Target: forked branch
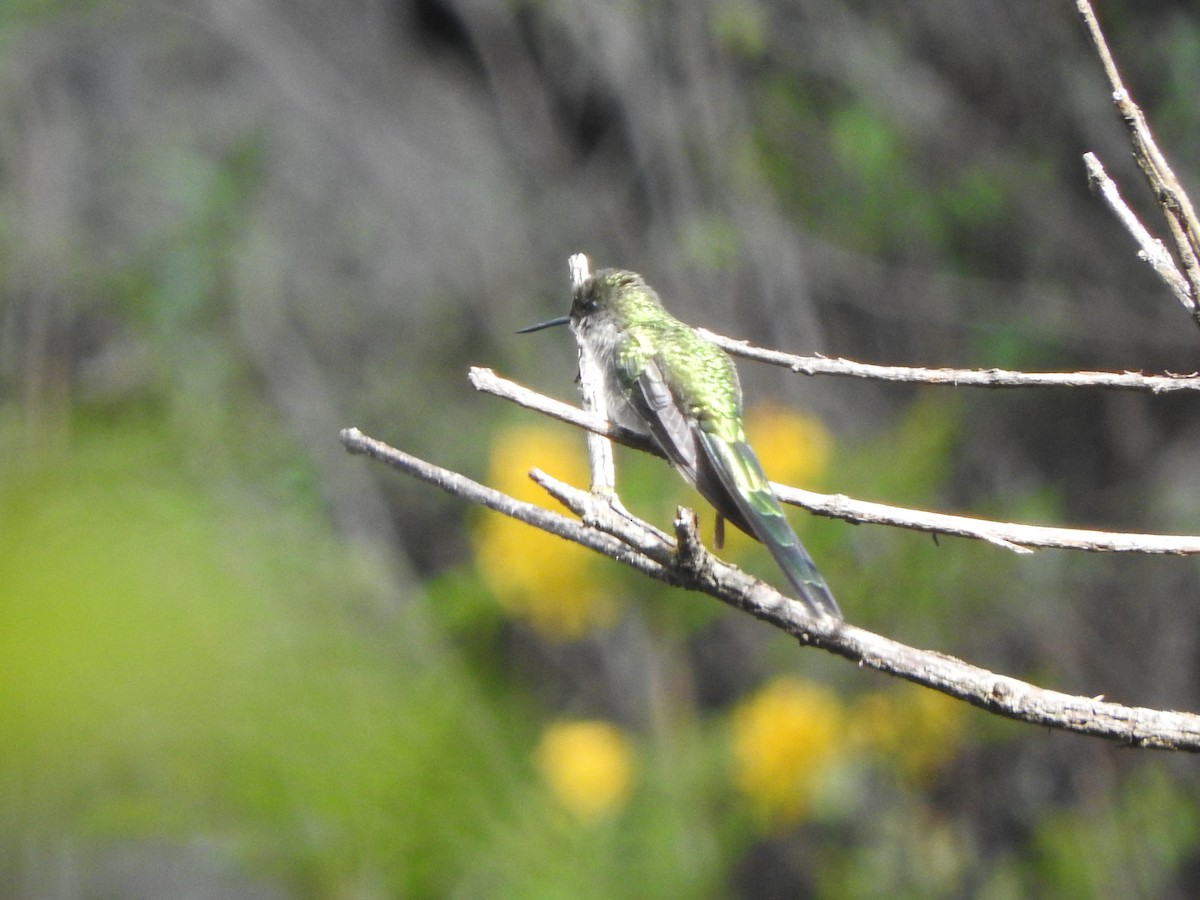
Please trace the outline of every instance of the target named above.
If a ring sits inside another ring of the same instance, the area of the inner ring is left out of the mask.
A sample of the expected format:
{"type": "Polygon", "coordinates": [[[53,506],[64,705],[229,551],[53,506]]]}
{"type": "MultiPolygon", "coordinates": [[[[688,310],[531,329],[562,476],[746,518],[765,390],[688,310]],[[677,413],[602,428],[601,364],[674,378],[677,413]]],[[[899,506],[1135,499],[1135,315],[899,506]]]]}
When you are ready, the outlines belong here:
{"type": "Polygon", "coordinates": [[[796,637],[803,644],[818,647],[866,667],[940,691],[995,714],[1023,722],[1116,741],[1138,747],[1200,752],[1200,715],[1135,707],[1043,689],[1023,681],[995,673],[943,654],[914,648],[843,622],[811,615],[803,605],[710,554],[701,546],[693,516],[681,509],[676,518],[674,542],[643,521],[615,511],[601,496],[562,483],[536,471],[530,475],[579,516],[578,520],[516,499],[449,470],[433,465],[350,428],[341,431],[341,439],[348,452],[369,456],[472,503],[486,507],[589,548],[660,581],[702,592],[796,637]]]}
{"type": "Polygon", "coordinates": [[[1076,0],[1077,9],[1111,87],[1113,101],[1129,132],[1134,155],[1165,217],[1176,255],[1182,267],[1182,275],[1173,264],[1167,265],[1160,255],[1161,242],[1153,239],[1124,203],[1093,153],[1085,156],[1089,179],[1138,243],[1141,256],[1154,267],[1199,326],[1200,318],[1200,225],[1189,197],[1160,149],[1143,112],[1133,100],[1124,83],[1089,0],[1076,0]]]}
{"type": "MultiPolygon", "coordinates": [[[[856,523],[889,525],[937,534],[983,540],[1016,552],[1028,552],[1041,548],[1071,549],[1088,551],[1180,555],[1200,554],[1200,536],[1123,533],[1012,523],[891,506],[838,495],[827,495],[773,483],[776,496],[782,501],[820,515],[856,523]]],[[[470,381],[477,390],[507,399],[524,407],[582,428],[591,433],[661,457],[662,453],[649,439],[561,401],[545,396],[498,375],[490,369],[473,366],[469,372],[470,381]]]]}

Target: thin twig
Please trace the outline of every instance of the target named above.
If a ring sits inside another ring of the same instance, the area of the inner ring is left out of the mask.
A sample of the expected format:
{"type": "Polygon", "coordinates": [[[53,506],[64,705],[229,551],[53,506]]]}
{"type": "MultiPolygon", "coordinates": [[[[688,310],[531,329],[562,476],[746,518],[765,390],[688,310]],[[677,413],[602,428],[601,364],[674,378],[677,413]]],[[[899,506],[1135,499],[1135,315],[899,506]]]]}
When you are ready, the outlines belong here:
{"type": "Polygon", "coordinates": [[[982,540],[1019,553],[1029,553],[1036,549],[1068,549],[1081,551],[1162,555],[1200,555],[1200,536],[1129,533],[1000,522],[971,517],[902,508],[849,498],[843,495],[827,495],[772,483],[775,494],[782,502],[801,507],[815,514],[857,523],[888,525],[939,534],[982,540]]]}
{"type": "Polygon", "coordinates": [[[1165,216],[1189,289],[1188,309],[1196,323],[1200,325],[1200,263],[1196,260],[1200,252],[1200,226],[1189,198],[1157,144],[1143,113],[1132,99],[1124,84],[1089,0],[1076,0],[1077,8],[1112,89],[1113,101],[1129,131],[1135,158],[1165,216]]]}
{"type": "MultiPolygon", "coordinates": [[[[772,485],[780,501],[804,508],[816,514],[857,523],[888,525],[933,533],[983,540],[1012,551],[1024,553],[1037,548],[1070,549],[1086,551],[1176,555],[1200,555],[1200,536],[1123,533],[999,522],[970,517],[922,511],[853,499],[842,495],[826,495],[776,484],[772,485]]],[[[491,368],[471,367],[468,378],[476,389],[568,423],[627,446],[662,457],[661,451],[647,438],[562,402],[545,396],[499,376],[491,368]]]]}
{"type": "Polygon", "coordinates": [[[1131,235],[1139,247],[1138,257],[1148,263],[1164,281],[1189,313],[1193,311],[1194,305],[1189,286],[1163,242],[1150,233],[1125,203],[1117,187],[1094,154],[1089,152],[1083,156],[1089,183],[1107,204],[1119,221],[1131,235]]]}
{"type": "Polygon", "coordinates": [[[458,474],[405,453],[383,442],[365,435],[355,427],[340,431],[340,439],[348,452],[369,456],[476,505],[480,505],[611,557],[657,579],[677,583],[672,574],[661,565],[632,549],[630,542],[618,540],[578,521],[530,503],[524,502],[458,474]]]}
{"type": "Polygon", "coordinates": [[[666,457],[651,438],[611,422],[596,414],[586,412],[572,405],[539,393],[498,375],[491,368],[472,366],[468,371],[468,379],[476,390],[493,395],[576,426],[626,446],[664,458],[666,457]]]}
{"type": "Polygon", "coordinates": [[[676,522],[678,544],[687,546],[686,554],[676,551],[676,543],[656,536],[650,525],[605,509],[594,495],[554,481],[555,493],[603,523],[603,531],[505,495],[454,472],[435,466],[348,428],[341,431],[341,439],[348,452],[366,454],[472,503],[480,504],[600,552],[657,579],[705,593],[795,636],[801,643],[818,647],[862,665],[939,691],[996,714],[1032,724],[1118,741],[1132,746],[1200,752],[1200,715],[1134,707],[1042,689],[936,652],[917,649],[830,618],[812,616],[802,604],[711,555],[698,541],[693,517],[681,511],[676,522]]]}
{"type": "Polygon", "coordinates": [[[1092,372],[1087,371],[1034,373],[996,369],[963,369],[887,366],[863,363],[842,358],[808,357],[755,346],[746,341],[734,339],[703,329],[697,329],[703,336],[731,354],[779,366],[804,375],[836,375],[887,381],[963,387],[1009,388],[1014,387],[1082,387],[1145,391],[1160,393],[1184,390],[1200,390],[1200,374],[1178,374],[1145,375],[1140,373],[1092,372]]]}
{"type": "MultiPolygon", "coordinates": [[[[589,432],[586,441],[592,491],[615,500],[616,496],[615,479],[615,469],[611,443],[598,435],[589,432]]],[[[588,352],[586,345],[577,339],[579,383],[583,409],[602,418],[609,418],[602,386],[602,374],[588,352]]],[[[568,261],[570,286],[572,294],[591,276],[590,261],[586,255],[578,253],[571,256],[568,261]]]]}

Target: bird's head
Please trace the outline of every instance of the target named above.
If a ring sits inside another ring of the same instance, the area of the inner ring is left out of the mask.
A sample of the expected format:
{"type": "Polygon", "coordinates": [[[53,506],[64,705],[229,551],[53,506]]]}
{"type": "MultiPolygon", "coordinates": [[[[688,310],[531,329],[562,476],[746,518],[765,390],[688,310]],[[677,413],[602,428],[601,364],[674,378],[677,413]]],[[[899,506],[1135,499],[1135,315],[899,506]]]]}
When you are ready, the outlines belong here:
{"type": "Polygon", "coordinates": [[[634,317],[643,309],[661,308],[657,296],[640,275],[631,271],[615,269],[601,269],[581,282],[574,290],[570,313],[520,330],[522,334],[569,323],[576,327],[590,320],[612,317],[619,320],[634,317]]]}

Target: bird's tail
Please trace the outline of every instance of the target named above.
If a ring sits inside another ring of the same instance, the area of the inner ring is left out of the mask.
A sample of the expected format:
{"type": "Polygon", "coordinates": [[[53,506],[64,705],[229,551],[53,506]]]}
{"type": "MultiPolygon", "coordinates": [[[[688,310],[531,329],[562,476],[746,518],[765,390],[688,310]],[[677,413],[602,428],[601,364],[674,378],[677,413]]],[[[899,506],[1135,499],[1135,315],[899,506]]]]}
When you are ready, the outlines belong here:
{"type": "MultiPolygon", "coordinates": [[[[766,546],[803,602],[814,612],[820,612],[841,619],[842,613],[828,586],[806,550],[784,519],[780,508],[779,517],[792,539],[787,543],[772,539],[768,540],[760,538],[766,546]]],[[[764,516],[768,523],[772,517],[764,516]]]]}
{"type": "Polygon", "coordinates": [[[812,559],[787,521],[781,506],[772,493],[765,475],[750,445],[743,441],[729,442],[710,434],[702,434],[702,442],[724,489],[722,498],[708,497],[721,514],[736,526],[750,534],[765,545],[802,601],[814,613],[843,618],[840,608],[812,559]]]}

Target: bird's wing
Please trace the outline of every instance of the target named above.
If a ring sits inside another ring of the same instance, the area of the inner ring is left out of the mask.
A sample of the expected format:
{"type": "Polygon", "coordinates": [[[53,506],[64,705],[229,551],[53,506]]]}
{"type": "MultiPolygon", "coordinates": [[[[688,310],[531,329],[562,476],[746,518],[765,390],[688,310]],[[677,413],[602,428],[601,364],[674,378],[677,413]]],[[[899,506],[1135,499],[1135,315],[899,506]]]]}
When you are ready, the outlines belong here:
{"type": "Polygon", "coordinates": [[[692,484],[696,483],[699,451],[692,425],[671,390],[656,359],[649,357],[641,360],[640,371],[633,375],[629,399],[630,404],[649,429],[652,436],[670,460],[692,484]]]}
{"type": "Polygon", "coordinates": [[[628,399],[631,406],[645,423],[653,438],[679,472],[723,517],[748,534],[757,536],[730,492],[727,484],[714,469],[712,457],[701,442],[702,431],[693,419],[688,417],[678,398],[674,396],[656,359],[650,357],[642,360],[640,371],[633,379],[628,399]]]}

